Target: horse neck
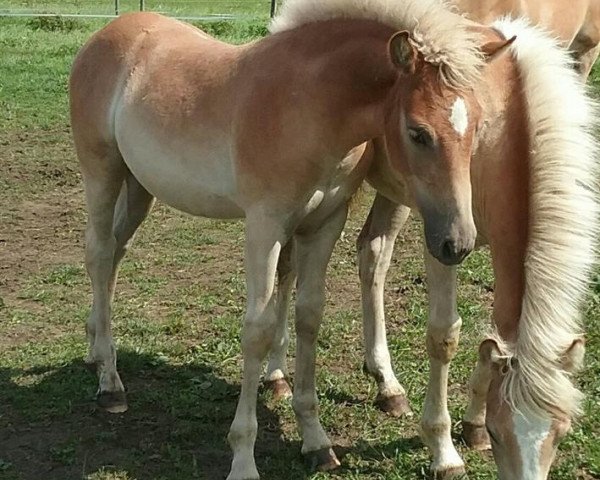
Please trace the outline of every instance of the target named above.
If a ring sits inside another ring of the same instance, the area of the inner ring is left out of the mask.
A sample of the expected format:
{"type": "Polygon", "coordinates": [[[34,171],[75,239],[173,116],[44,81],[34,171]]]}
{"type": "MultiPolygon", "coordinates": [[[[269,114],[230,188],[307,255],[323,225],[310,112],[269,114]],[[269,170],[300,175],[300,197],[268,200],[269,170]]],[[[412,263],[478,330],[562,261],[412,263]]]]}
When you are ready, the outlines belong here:
{"type": "Polygon", "coordinates": [[[494,123],[488,125],[486,133],[481,140],[472,170],[473,198],[479,229],[490,246],[495,279],[493,321],[500,336],[509,343],[516,342],[523,298],[525,291],[525,261],[527,250],[530,214],[529,169],[529,133],[526,102],[519,76],[510,58],[498,60],[487,68],[484,80],[486,84],[482,90],[486,96],[482,99],[485,118],[495,118],[494,123]]]}
{"type": "MultiPolygon", "coordinates": [[[[321,131],[334,133],[340,149],[347,151],[363,141],[382,135],[384,130],[385,104],[396,81],[398,74],[388,56],[388,41],[394,32],[393,28],[368,20],[343,20],[339,19],[312,23],[268,37],[249,49],[242,67],[255,72],[270,72],[261,79],[259,89],[269,89],[271,97],[270,104],[288,106],[295,111],[286,112],[286,118],[295,117],[304,124],[310,119],[318,123],[321,131]]],[[[256,95],[255,85],[250,95],[256,95]]]]}

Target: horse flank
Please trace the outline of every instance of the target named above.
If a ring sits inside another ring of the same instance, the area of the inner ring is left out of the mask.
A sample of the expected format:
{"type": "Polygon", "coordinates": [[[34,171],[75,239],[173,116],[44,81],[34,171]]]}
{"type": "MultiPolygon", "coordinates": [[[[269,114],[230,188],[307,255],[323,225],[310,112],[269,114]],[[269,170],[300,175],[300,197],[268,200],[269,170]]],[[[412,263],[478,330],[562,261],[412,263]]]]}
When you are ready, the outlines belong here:
{"type": "Polygon", "coordinates": [[[586,294],[590,273],[596,257],[595,242],[599,232],[596,173],[598,147],[592,132],[599,120],[597,106],[586,92],[586,86],[577,78],[570,55],[539,28],[533,27],[524,19],[513,20],[506,18],[494,22],[494,27],[508,38],[516,34],[517,40],[510,48],[519,66],[528,106],[531,152],[529,161],[531,180],[530,230],[525,262],[525,288],[516,344],[500,344],[510,367],[516,359],[517,368],[509,368],[501,388],[506,400],[513,408],[536,416],[547,417],[548,413],[561,412],[570,416],[579,413],[582,394],[571,382],[570,375],[562,366],[563,356],[574,340],[582,335],[579,310],[586,294]]]}
{"type": "Polygon", "coordinates": [[[423,56],[426,62],[438,66],[440,77],[445,84],[456,89],[467,89],[475,84],[480,78],[480,73],[484,63],[480,49],[481,41],[479,34],[468,28],[469,24],[463,17],[452,13],[446,1],[438,0],[409,0],[401,2],[397,0],[286,0],[280,12],[274,19],[270,27],[272,33],[293,29],[308,23],[344,18],[349,19],[364,19],[378,21],[398,29],[409,31],[414,45],[423,56]]]}

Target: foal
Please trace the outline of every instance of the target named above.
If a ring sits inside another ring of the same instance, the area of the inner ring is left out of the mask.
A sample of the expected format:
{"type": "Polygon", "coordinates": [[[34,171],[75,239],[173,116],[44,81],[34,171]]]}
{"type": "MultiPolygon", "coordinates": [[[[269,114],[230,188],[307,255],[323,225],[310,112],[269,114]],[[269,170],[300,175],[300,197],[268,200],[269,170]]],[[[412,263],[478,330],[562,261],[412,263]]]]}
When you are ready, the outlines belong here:
{"type": "Polygon", "coordinates": [[[234,454],[229,480],[258,479],[253,450],[257,431],[256,398],[262,361],[272,347],[276,321],[274,283],[280,254],[293,239],[298,267],[298,290],[296,306],[297,362],[293,405],[303,438],[302,452],[322,470],[339,465],[319,420],[315,381],[315,348],[324,302],[324,276],[331,252],[344,224],[348,201],[367,174],[374,158],[374,147],[364,141],[380,137],[388,155],[380,158],[394,174],[399,190],[408,191],[422,213],[431,254],[446,264],[458,263],[474,246],[475,232],[471,208],[470,161],[480,110],[474,91],[488,57],[492,57],[508,43],[496,37],[487,45],[462,17],[451,13],[437,0],[415,0],[399,6],[395,1],[352,2],[327,0],[310,16],[286,28],[280,21],[281,32],[249,45],[233,46],[218,41],[188,25],[154,14],[140,13],[120,17],[92,37],[76,57],[70,79],[71,121],[87,199],[86,264],[92,283],[94,305],[86,328],[90,345],[87,361],[99,374],[98,403],[107,410],[118,413],[127,409],[124,389],[116,368],[116,353],[111,333],[110,314],[119,263],[134,233],[147,214],[155,197],[190,214],[216,218],[246,218],[245,264],[248,299],[242,334],[243,380],[237,411],[228,437],[234,454]],[[423,162],[420,148],[433,142],[442,147],[423,162]],[[456,118],[440,113],[456,109],[456,118]],[[471,112],[466,123],[464,110],[471,112]]]}

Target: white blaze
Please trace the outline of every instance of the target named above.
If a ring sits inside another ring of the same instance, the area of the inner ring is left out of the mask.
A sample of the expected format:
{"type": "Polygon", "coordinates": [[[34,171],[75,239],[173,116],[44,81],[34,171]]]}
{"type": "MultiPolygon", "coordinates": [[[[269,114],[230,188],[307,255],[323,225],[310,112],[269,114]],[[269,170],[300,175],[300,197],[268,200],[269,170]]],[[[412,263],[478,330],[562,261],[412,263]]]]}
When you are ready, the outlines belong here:
{"type": "Polygon", "coordinates": [[[518,412],[513,414],[514,433],[519,447],[522,464],[522,480],[538,480],[541,478],[540,473],[540,457],[542,445],[549,433],[552,422],[548,419],[527,418],[518,412]]]}
{"type": "Polygon", "coordinates": [[[462,137],[466,133],[468,126],[468,114],[466,105],[463,99],[458,96],[451,109],[450,122],[455,131],[462,137]]]}

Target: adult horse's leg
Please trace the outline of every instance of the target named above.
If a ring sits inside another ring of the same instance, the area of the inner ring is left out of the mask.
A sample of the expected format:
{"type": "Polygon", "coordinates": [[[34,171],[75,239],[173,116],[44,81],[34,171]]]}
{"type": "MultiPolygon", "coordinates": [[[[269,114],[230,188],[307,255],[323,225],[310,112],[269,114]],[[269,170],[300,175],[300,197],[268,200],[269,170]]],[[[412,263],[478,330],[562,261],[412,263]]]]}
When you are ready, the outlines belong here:
{"type": "Polygon", "coordinates": [[[447,407],[447,389],[449,365],[457,350],[461,323],[456,304],[456,267],[443,266],[426,251],[425,255],[429,300],[429,318],[426,343],[430,361],[430,375],[421,424],[421,435],[424,442],[432,451],[433,461],[431,469],[435,479],[447,479],[464,474],[464,464],[452,443],[451,434],[451,420],[447,407]]]}
{"type": "Polygon", "coordinates": [[[246,219],[245,264],[247,288],[247,308],[242,333],[243,373],[242,386],[235,416],[228,437],[234,455],[228,480],[247,480],[259,478],[254,459],[254,447],[257,431],[256,404],[258,388],[263,360],[271,348],[276,325],[274,286],[278,260],[282,246],[286,244],[288,240],[279,222],[262,212],[248,212],[246,219]]]}
{"type": "Polygon", "coordinates": [[[287,355],[289,341],[288,318],[290,301],[292,289],[296,276],[294,265],[294,239],[291,240],[282,248],[277,267],[277,298],[276,303],[277,325],[265,376],[265,386],[273,391],[273,396],[277,399],[291,398],[292,392],[288,382],[287,355]]]}
{"type": "MultiPolygon", "coordinates": [[[[486,355],[480,355],[477,364],[470,381],[470,401],[462,420],[463,436],[466,443],[469,447],[478,450],[489,450],[491,447],[490,439],[485,426],[486,410],[486,401],[491,379],[491,365],[485,361],[486,355]]],[[[485,342],[480,348],[485,348],[485,342]]]]}
{"type": "Polygon", "coordinates": [[[153,198],[122,165],[118,165],[112,172],[97,176],[84,173],[84,178],[88,208],[88,225],[86,233],[86,264],[93,288],[93,301],[92,310],[87,325],[87,334],[90,347],[86,361],[89,366],[97,371],[99,376],[98,405],[110,412],[117,413],[127,410],[127,403],[123,386],[116,368],[116,352],[111,330],[111,305],[114,294],[118,267],[137,228],[146,216],[153,202],[153,198]]]}
{"type": "Polygon", "coordinates": [[[382,410],[395,416],[411,413],[404,389],[398,381],[392,369],[386,338],[384,303],[384,293],[385,279],[393,252],[396,237],[408,218],[410,211],[408,207],[396,204],[381,195],[377,194],[366,222],[362,229],[357,241],[359,272],[362,293],[363,325],[366,357],[365,364],[366,371],[375,378],[379,390],[376,403],[382,410]]]}
{"type": "Polygon", "coordinates": [[[581,78],[584,83],[587,79],[600,53],[600,45],[597,45],[584,52],[576,53],[576,57],[578,62],[578,70],[580,74],[581,78]]]}
{"type": "Polygon", "coordinates": [[[320,423],[318,416],[318,401],[316,392],[315,377],[316,343],[324,308],[325,296],[325,274],[335,243],[339,237],[345,223],[347,214],[346,205],[332,215],[318,231],[296,236],[298,280],[297,285],[296,316],[295,320],[297,337],[296,365],[293,400],[293,406],[303,439],[302,452],[312,469],[329,470],[339,466],[339,462],[331,448],[332,444],[320,423]]]}

